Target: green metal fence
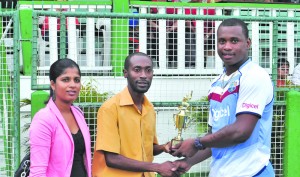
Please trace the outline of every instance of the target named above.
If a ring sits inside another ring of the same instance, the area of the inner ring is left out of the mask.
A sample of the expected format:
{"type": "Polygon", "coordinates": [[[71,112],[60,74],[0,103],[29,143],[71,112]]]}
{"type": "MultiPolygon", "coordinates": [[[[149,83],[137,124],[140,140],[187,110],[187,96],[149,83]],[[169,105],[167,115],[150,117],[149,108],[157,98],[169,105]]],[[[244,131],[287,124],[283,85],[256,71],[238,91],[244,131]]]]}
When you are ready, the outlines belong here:
{"type": "Polygon", "coordinates": [[[20,133],[19,130],[20,126],[19,123],[19,88],[19,59],[18,52],[19,48],[18,35],[12,34],[12,30],[18,34],[18,13],[9,11],[5,12],[1,11],[0,14],[0,19],[2,23],[0,25],[0,69],[0,113],[0,157],[0,176],[13,176],[13,172],[15,168],[15,166],[19,160],[20,153],[19,138],[20,133]],[[7,38],[12,38],[14,41],[8,41],[7,38]]]}

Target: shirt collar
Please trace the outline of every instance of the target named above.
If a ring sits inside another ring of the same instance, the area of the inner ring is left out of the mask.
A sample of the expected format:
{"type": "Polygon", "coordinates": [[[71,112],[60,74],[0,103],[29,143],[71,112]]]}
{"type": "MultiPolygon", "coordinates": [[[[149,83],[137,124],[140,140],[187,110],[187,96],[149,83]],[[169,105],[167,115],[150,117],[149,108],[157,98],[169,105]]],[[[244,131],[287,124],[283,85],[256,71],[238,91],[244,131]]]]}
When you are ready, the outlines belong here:
{"type": "MultiPolygon", "coordinates": [[[[121,92],[120,101],[120,106],[130,105],[134,105],[134,104],[133,100],[129,92],[128,87],[124,88],[121,92]]],[[[148,100],[146,96],[144,96],[144,99],[143,106],[150,106],[148,105],[152,106],[152,105],[149,100],[148,100]]]]}

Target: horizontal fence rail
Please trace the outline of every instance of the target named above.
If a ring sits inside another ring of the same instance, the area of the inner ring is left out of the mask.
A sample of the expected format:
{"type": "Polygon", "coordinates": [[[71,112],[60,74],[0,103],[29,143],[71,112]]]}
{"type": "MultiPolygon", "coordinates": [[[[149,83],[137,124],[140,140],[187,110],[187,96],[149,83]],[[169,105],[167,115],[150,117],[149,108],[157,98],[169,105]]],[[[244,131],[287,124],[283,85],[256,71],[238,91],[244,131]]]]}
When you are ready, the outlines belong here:
{"type": "MultiPolygon", "coordinates": [[[[299,10],[295,9],[277,10],[265,8],[266,9],[227,9],[223,7],[214,7],[215,16],[202,15],[207,8],[201,7],[194,8],[188,7],[172,7],[177,10],[177,14],[166,14],[166,9],[171,7],[157,7],[159,12],[154,16],[148,12],[150,7],[148,6],[134,5],[130,8],[139,10],[131,10],[139,13],[130,14],[126,13],[114,13],[94,11],[96,9],[100,11],[104,9],[110,11],[112,7],[106,6],[88,8],[87,12],[77,12],[76,6],[68,6],[69,12],[63,12],[59,13],[47,11],[38,11],[34,12],[40,21],[47,15],[51,16],[49,20],[50,27],[49,31],[50,39],[47,43],[41,37],[42,30],[38,27],[37,44],[37,51],[40,61],[37,70],[46,71],[52,62],[56,60],[58,55],[57,36],[57,18],[65,18],[71,19],[65,24],[68,28],[65,34],[67,38],[66,45],[69,50],[67,56],[82,64],[83,71],[102,71],[113,72],[114,66],[112,62],[114,56],[111,55],[112,48],[115,43],[112,42],[112,37],[114,33],[128,33],[124,37],[128,37],[128,53],[135,51],[139,51],[148,53],[157,61],[155,70],[155,74],[160,75],[168,75],[172,74],[187,75],[198,75],[217,74],[221,72],[223,65],[215,49],[208,55],[206,49],[204,28],[204,24],[208,21],[212,21],[216,25],[213,27],[214,33],[214,49],[216,44],[216,30],[221,21],[232,15],[243,19],[249,23],[250,35],[252,42],[252,47],[249,55],[254,61],[262,66],[271,74],[276,59],[282,57],[287,57],[291,65],[290,75],[293,67],[299,62],[299,39],[298,30],[299,22],[295,17],[299,16],[299,10]],[[174,20],[178,20],[178,27],[176,39],[178,42],[176,51],[173,52],[173,56],[167,53],[172,49],[168,48],[169,43],[168,38],[169,33],[166,30],[166,24],[169,19],[174,20]],[[154,43],[149,39],[148,22],[155,19],[160,24],[157,32],[158,36],[154,43]],[[194,39],[186,36],[185,25],[188,20],[194,20],[196,25],[195,31],[193,35],[194,39]],[[196,15],[185,15],[184,10],[188,8],[196,10],[196,15]],[[75,18],[79,18],[85,28],[77,29],[75,22],[75,18]],[[112,24],[111,20],[126,20],[127,27],[117,23],[112,24]],[[131,24],[133,20],[137,20],[138,28],[132,28],[131,24]],[[97,28],[103,36],[94,36],[97,28]],[[272,52],[275,45],[278,45],[277,53],[272,52]],[[116,30],[112,31],[113,28],[121,28],[120,32],[116,30]],[[188,59],[192,60],[192,64],[188,65],[188,59]],[[177,59],[174,61],[169,61],[171,57],[177,59]],[[274,21],[276,25],[277,30],[274,29],[274,21]],[[105,28],[101,29],[100,22],[105,28]],[[188,43],[190,39],[195,43],[188,43]],[[187,47],[191,52],[187,54],[187,47]],[[133,32],[136,36],[131,36],[133,32]]],[[[52,9],[57,8],[53,5],[52,9]]]]}

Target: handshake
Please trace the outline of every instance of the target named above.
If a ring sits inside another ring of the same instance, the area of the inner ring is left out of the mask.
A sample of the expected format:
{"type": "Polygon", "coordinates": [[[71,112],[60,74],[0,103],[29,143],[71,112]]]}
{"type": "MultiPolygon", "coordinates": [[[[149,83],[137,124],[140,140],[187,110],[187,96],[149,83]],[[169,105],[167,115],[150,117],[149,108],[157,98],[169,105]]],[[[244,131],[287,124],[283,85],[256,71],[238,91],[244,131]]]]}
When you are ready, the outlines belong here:
{"type": "Polygon", "coordinates": [[[160,166],[158,170],[156,171],[163,177],[180,177],[180,175],[185,173],[190,169],[192,165],[188,163],[187,159],[181,159],[173,162],[169,161],[167,161],[159,165],[160,166]]]}
{"type": "Polygon", "coordinates": [[[183,174],[187,172],[192,166],[198,162],[196,158],[192,157],[201,149],[196,148],[194,144],[194,143],[196,139],[190,138],[192,139],[187,139],[177,144],[172,147],[170,142],[169,142],[162,146],[164,147],[164,152],[171,154],[172,156],[179,157],[186,157],[172,162],[171,161],[167,161],[159,165],[159,169],[157,171],[161,176],[166,177],[178,177],[183,174]]]}

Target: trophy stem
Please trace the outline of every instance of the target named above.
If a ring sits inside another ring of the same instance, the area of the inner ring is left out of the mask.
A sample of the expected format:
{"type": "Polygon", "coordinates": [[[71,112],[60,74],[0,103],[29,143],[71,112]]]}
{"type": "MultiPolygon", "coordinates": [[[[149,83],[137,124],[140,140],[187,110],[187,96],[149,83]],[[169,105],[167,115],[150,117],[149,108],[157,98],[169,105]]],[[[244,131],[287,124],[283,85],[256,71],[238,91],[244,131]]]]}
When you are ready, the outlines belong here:
{"type": "Polygon", "coordinates": [[[175,148],[174,150],[172,147],[182,142],[183,140],[182,135],[181,137],[182,133],[182,128],[180,128],[179,127],[177,136],[172,139],[171,141],[171,152],[174,152],[175,148]]]}
{"type": "Polygon", "coordinates": [[[178,140],[182,140],[183,139],[181,135],[182,135],[182,129],[180,129],[182,128],[178,129],[178,134],[176,138],[178,140]]]}

